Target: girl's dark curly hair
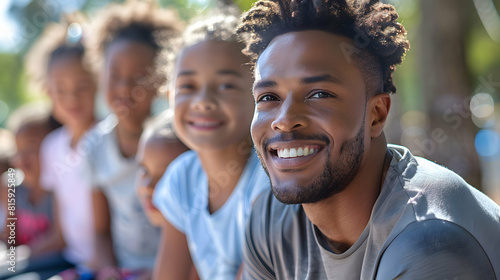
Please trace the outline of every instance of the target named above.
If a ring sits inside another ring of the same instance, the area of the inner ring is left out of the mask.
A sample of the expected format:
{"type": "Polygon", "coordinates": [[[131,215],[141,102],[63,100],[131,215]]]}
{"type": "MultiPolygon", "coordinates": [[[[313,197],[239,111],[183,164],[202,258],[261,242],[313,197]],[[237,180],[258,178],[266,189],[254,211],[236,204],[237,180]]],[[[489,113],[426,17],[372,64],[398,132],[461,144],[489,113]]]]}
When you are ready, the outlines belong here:
{"type": "Polygon", "coordinates": [[[352,53],[362,72],[369,72],[373,76],[373,69],[379,69],[383,82],[383,89],[380,85],[380,90],[391,93],[396,93],[396,88],[392,80],[392,75],[397,65],[401,63],[406,52],[409,48],[409,43],[406,37],[406,32],[403,26],[397,22],[398,14],[393,6],[381,3],[377,0],[260,0],[243,16],[242,23],[238,29],[238,33],[249,33],[245,54],[249,55],[254,63],[260,55],[274,38],[285,33],[309,30],[318,30],[345,36],[353,40],[355,48],[352,53]],[[378,62],[378,68],[371,65],[373,61],[378,62]]]}
{"type": "Polygon", "coordinates": [[[89,40],[90,58],[96,70],[102,70],[102,67],[106,51],[113,42],[122,41],[122,40],[143,43],[149,46],[155,50],[157,58],[164,46],[168,46],[169,42],[182,30],[184,24],[175,11],[167,9],[160,9],[155,1],[151,0],[144,1],[134,0],[128,0],[123,4],[112,3],[105,7],[92,21],[92,36],[89,40]]]}
{"type": "MultiPolygon", "coordinates": [[[[25,58],[25,69],[28,76],[31,89],[36,92],[45,92],[47,88],[49,70],[56,60],[62,58],[73,57],[81,58],[85,67],[87,62],[83,59],[86,51],[83,42],[88,31],[86,18],[80,13],[75,13],[63,15],[60,23],[49,23],[44,29],[41,35],[30,49],[25,58]]],[[[92,73],[90,67],[86,67],[88,71],[92,73]]]]}

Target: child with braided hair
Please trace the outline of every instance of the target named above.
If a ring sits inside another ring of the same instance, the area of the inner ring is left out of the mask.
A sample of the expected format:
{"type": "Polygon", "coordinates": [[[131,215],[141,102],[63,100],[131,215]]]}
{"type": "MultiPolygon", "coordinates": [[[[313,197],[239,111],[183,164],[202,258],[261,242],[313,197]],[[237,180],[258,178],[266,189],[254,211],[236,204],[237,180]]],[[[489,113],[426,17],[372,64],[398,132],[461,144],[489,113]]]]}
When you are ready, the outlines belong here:
{"type": "Polygon", "coordinates": [[[498,279],[500,275],[500,207],[453,172],[425,159],[413,156],[406,147],[387,144],[383,130],[391,104],[391,93],[397,92],[391,76],[409,48],[405,30],[397,21],[398,15],[394,8],[377,0],[259,0],[244,16],[239,31],[250,34],[245,52],[253,58],[255,73],[253,92],[256,108],[251,129],[254,142],[261,161],[271,180],[271,189],[258,198],[249,219],[245,241],[244,279],[498,279]]]}

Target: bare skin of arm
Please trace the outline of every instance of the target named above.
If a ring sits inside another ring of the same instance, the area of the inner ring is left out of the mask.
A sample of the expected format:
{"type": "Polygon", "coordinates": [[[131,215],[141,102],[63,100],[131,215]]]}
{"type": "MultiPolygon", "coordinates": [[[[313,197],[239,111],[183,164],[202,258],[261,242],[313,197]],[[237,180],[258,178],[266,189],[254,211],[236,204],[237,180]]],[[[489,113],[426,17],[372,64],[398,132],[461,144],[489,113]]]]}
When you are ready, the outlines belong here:
{"type": "Polygon", "coordinates": [[[238,280],[242,280],[243,278],[242,279],[243,271],[243,264],[242,264],[239,269],[235,279],[238,280]]]}
{"type": "Polygon", "coordinates": [[[170,224],[169,222],[165,221],[162,232],[162,238],[154,271],[154,275],[153,279],[160,280],[189,279],[197,279],[193,277],[193,265],[185,235],[170,224]]]}
{"type": "Polygon", "coordinates": [[[110,222],[111,220],[107,200],[104,194],[99,190],[94,190],[92,195],[94,218],[95,241],[94,254],[91,263],[87,266],[95,271],[97,271],[105,267],[116,266],[116,261],[113,253],[110,222]]]}

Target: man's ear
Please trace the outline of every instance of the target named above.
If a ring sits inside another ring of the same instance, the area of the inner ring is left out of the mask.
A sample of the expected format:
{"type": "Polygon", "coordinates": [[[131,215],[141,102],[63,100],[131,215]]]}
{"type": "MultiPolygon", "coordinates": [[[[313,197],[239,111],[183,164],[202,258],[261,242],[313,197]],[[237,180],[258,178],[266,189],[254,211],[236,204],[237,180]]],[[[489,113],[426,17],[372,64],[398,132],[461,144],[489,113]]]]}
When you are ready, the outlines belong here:
{"type": "Polygon", "coordinates": [[[391,104],[391,96],[387,93],[380,93],[370,98],[367,105],[368,107],[368,119],[370,127],[370,134],[371,138],[375,138],[379,136],[382,132],[389,113],[390,108],[391,104]]]}

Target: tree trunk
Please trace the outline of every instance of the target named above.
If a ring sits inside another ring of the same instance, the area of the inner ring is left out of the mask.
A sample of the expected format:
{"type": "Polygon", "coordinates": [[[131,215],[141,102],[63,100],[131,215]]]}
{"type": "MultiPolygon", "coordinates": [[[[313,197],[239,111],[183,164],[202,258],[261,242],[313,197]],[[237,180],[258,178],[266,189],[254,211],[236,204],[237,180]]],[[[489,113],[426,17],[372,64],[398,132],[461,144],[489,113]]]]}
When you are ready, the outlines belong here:
{"type": "Polygon", "coordinates": [[[475,150],[474,140],[477,130],[471,119],[469,106],[471,97],[473,93],[469,79],[465,53],[465,40],[471,7],[467,4],[467,0],[420,0],[422,19],[420,28],[421,32],[418,44],[421,44],[420,63],[420,70],[425,108],[429,120],[427,129],[427,139],[421,140],[416,145],[420,154],[447,167],[461,175],[468,183],[480,189],[481,185],[481,172],[478,156],[475,150]]]}

